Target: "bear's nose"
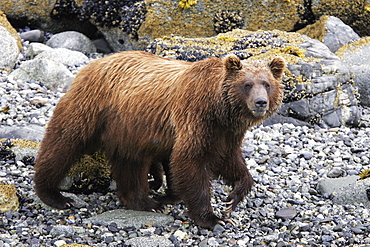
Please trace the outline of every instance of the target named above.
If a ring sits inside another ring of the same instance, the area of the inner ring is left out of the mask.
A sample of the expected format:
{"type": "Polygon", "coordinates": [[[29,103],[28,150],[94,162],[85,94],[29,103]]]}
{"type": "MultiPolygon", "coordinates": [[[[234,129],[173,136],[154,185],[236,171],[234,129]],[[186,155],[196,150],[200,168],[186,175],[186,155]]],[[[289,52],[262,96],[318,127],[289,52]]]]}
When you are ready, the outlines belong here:
{"type": "Polygon", "coordinates": [[[267,104],[267,100],[264,98],[256,98],[254,102],[256,107],[259,108],[266,108],[267,104]]]}

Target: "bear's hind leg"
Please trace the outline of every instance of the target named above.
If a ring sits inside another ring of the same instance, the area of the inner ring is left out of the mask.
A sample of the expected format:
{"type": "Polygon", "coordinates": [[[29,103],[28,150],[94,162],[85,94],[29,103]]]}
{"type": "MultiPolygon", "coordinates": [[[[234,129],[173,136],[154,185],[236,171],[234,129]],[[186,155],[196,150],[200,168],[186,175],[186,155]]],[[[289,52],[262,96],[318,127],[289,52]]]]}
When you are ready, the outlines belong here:
{"type": "Polygon", "coordinates": [[[129,209],[143,211],[148,211],[163,212],[164,206],[152,198],[149,197],[149,191],[148,174],[149,168],[151,164],[151,160],[145,161],[141,161],[131,160],[123,158],[118,157],[115,154],[115,157],[110,157],[110,161],[112,168],[112,175],[117,184],[117,193],[120,200],[123,205],[129,209]]]}

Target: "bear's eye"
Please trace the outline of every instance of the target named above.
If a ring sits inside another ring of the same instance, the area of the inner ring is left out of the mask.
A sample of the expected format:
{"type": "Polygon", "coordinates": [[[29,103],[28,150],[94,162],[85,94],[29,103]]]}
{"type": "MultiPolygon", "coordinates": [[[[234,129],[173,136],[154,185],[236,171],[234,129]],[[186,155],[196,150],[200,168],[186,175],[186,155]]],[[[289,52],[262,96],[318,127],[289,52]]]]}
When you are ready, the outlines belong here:
{"type": "Polygon", "coordinates": [[[270,84],[267,82],[263,82],[264,87],[268,90],[270,89],[270,84]]]}
{"type": "Polygon", "coordinates": [[[245,82],[244,86],[246,90],[248,90],[252,88],[252,84],[246,83],[245,82]]]}

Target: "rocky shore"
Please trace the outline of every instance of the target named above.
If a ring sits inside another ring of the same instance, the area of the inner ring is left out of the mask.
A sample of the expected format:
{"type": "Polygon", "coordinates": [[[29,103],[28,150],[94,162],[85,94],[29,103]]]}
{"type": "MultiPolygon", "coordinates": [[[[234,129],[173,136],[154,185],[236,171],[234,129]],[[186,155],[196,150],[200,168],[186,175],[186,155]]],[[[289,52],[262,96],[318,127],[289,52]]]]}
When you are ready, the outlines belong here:
{"type": "MultiPolygon", "coordinates": [[[[113,190],[83,194],[70,194],[77,202],[76,206],[67,210],[57,210],[47,207],[38,200],[33,189],[33,165],[38,145],[55,106],[64,93],[73,77],[83,65],[104,55],[90,49],[92,45],[89,40],[81,41],[81,34],[73,33],[67,38],[61,39],[57,45],[22,40],[22,49],[16,60],[14,69],[3,69],[0,75],[0,184],[5,185],[0,187],[0,246],[200,246],[370,246],[370,191],[370,179],[366,179],[370,164],[369,146],[370,142],[370,114],[369,108],[355,105],[359,113],[356,127],[341,126],[333,128],[323,128],[316,125],[294,125],[290,123],[277,123],[253,128],[246,135],[242,147],[246,161],[256,183],[248,196],[230,216],[237,224],[218,225],[212,230],[198,228],[187,216],[184,204],[168,205],[164,214],[130,211],[122,209],[113,190]],[[66,40],[76,40],[75,45],[64,46],[66,40]]],[[[222,180],[213,180],[212,205],[217,214],[222,215],[226,207],[224,202],[231,188],[223,184],[222,180]]],[[[314,75],[313,65],[299,64],[314,75]]],[[[333,56],[330,61],[339,62],[333,56]]]]}

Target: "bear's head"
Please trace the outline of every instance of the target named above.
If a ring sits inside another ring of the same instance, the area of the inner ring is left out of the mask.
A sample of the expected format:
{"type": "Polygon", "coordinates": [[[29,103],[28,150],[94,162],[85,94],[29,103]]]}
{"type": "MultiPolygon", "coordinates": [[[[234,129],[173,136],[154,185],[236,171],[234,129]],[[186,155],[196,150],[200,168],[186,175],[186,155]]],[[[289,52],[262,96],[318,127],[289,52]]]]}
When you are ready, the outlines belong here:
{"type": "Polygon", "coordinates": [[[229,95],[229,99],[232,99],[232,104],[240,110],[242,114],[252,116],[257,120],[262,120],[270,116],[277,111],[282,103],[283,94],[281,81],[284,70],[286,66],[285,60],[281,57],[277,57],[266,63],[254,61],[241,61],[236,55],[229,55],[224,58],[224,64],[226,71],[226,80],[230,88],[229,95]]]}

